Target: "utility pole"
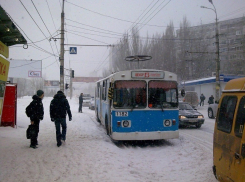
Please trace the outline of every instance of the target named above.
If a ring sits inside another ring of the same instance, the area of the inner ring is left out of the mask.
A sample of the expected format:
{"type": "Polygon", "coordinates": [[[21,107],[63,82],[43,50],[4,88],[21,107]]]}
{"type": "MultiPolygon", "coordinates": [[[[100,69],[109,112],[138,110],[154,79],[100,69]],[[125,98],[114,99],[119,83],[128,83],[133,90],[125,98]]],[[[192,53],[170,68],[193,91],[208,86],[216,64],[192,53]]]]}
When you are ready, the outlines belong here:
{"type": "Polygon", "coordinates": [[[60,54],[60,89],[63,93],[64,91],[64,15],[65,17],[64,8],[64,0],[63,1],[62,7],[61,20],[61,36],[60,51],[61,49],[60,54]]]}
{"type": "Polygon", "coordinates": [[[211,3],[213,6],[215,10],[216,18],[216,52],[217,50],[216,55],[216,101],[218,102],[220,98],[220,72],[219,74],[220,69],[220,65],[219,50],[219,38],[218,23],[217,14],[215,6],[214,7],[213,3],[211,3]]]}

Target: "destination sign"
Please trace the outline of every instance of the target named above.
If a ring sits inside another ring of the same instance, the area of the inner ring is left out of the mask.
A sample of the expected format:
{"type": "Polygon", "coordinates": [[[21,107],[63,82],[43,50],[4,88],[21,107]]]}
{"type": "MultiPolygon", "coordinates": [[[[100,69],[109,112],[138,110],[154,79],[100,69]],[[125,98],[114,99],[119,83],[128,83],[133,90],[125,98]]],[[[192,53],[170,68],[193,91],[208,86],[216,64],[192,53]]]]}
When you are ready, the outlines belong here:
{"type": "Polygon", "coordinates": [[[131,77],[134,78],[164,78],[164,72],[150,72],[136,71],[132,71],[132,73],[131,77]]]}

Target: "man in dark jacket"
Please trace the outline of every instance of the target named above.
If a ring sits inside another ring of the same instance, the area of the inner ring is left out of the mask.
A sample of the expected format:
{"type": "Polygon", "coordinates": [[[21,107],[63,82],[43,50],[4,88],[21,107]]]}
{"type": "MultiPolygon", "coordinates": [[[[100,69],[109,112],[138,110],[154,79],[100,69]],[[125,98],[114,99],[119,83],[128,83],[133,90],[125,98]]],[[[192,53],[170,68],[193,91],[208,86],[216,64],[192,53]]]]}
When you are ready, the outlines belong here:
{"type": "Polygon", "coordinates": [[[43,103],[42,105],[42,100],[44,96],[44,92],[42,90],[38,90],[35,96],[34,94],[32,98],[34,100],[29,104],[28,108],[29,106],[30,118],[31,124],[37,126],[35,127],[37,131],[36,137],[32,137],[31,139],[31,143],[30,147],[33,148],[37,148],[36,145],[38,145],[38,141],[37,141],[39,130],[40,119],[41,120],[43,120],[44,112],[43,103]]]}
{"type": "Polygon", "coordinates": [[[201,93],[200,100],[200,106],[204,106],[204,104],[205,96],[202,94],[201,93]]]}
{"type": "Polygon", "coordinates": [[[212,94],[209,98],[208,102],[209,104],[213,104],[214,102],[214,98],[212,94]]]}
{"type": "Polygon", "coordinates": [[[81,93],[79,97],[79,108],[78,112],[81,112],[82,114],[82,110],[83,98],[83,93],[81,93]]]}
{"type": "Polygon", "coordinates": [[[66,139],[66,129],[67,131],[66,116],[68,112],[69,120],[70,122],[72,119],[72,115],[71,113],[69,104],[67,99],[66,98],[66,97],[62,91],[58,91],[56,95],[54,95],[53,99],[50,104],[50,115],[51,121],[55,122],[57,146],[60,147],[62,144],[61,139],[64,143],[66,139]],[[62,128],[62,133],[61,135],[60,128],[61,126],[62,128]]]}

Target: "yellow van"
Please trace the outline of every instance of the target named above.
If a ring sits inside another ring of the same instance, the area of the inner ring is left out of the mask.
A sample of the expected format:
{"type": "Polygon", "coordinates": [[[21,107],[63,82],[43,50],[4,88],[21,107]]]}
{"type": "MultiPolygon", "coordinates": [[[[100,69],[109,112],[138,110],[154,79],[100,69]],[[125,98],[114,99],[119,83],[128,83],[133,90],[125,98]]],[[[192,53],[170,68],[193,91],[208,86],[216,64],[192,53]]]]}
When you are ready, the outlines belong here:
{"type": "Polygon", "coordinates": [[[228,182],[245,182],[245,135],[243,132],[245,120],[245,78],[240,78],[229,81],[222,92],[222,95],[219,102],[218,110],[215,125],[214,131],[213,150],[213,171],[215,176],[219,181],[228,182]]]}

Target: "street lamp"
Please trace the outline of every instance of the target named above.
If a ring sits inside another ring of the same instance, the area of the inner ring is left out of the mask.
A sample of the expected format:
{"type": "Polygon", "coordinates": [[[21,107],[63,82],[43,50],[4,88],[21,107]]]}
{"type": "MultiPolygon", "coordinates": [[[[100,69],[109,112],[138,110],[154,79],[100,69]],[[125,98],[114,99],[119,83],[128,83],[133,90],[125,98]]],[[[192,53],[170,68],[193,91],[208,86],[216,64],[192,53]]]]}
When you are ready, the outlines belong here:
{"type": "Polygon", "coordinates": [[[217,101],[219,100],[220,90],[220,77],[219,73],[220,67],[219,50],[219,39],[218,24],[217,14],[216,9],[212,1],[213,0],[209,0],[209,1],[213,6],[213,8],[209,8],[204,6],[201,6],[201,8],[209,9],[215,12],[216,18],[216,89],[215,100],[217,101]]]}

